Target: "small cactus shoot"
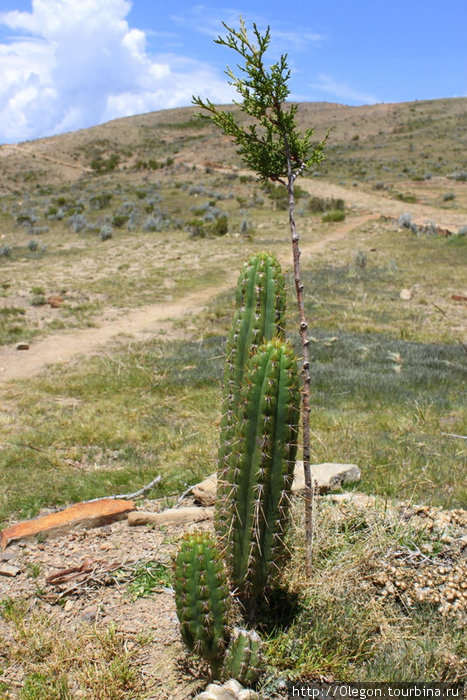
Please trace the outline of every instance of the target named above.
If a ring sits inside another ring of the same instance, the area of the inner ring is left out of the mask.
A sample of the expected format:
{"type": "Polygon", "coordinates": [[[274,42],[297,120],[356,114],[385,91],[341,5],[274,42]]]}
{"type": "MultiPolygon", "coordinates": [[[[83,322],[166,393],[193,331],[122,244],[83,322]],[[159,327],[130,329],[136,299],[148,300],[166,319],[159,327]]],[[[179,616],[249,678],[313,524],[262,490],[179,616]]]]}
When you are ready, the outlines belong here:
{"type": "Polygon", "coordinates": [[[221,668],[228,636],[228,618],[230,606],[229,592],[224,564],[214,540],[207,532],[189,533],[183,539],[175,561],[175,597],[177,613],[180,624],[182,637],[188,648],[201,656],[210,664],[213,677],[218,677],[221,668]]]}
{"type": "Polygon", "coordinates": [[[258,634],[254,631],[235,628],[233,635],[225,656],[222,675],[226,679],[233,678],[239,682],[242,686],[251,686],[255,685],[261,672],[262,658],[262,643],[258,634]]]}

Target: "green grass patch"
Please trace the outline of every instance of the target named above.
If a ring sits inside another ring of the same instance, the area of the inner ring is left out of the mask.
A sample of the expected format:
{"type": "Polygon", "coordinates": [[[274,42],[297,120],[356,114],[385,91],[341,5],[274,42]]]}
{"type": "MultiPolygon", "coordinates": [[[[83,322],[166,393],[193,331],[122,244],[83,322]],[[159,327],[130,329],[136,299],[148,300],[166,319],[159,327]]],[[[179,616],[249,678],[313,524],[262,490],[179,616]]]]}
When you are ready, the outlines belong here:
{"type": "Polygon", "coordinates": [[[161,496],[183,490],[215,469],[217,430],[211,426],[218,419],[220,402],[218,386],[221,370],[222,338],[196,343],[183,342],[142,344],[127,351],[115,351],[111,357],[94,358],[74,367],[54,370],[46,376],[16,385],[8,391],[8,401],[15,405],[16,425],[7,421],[2,438],[5,447],[0,453],[0,521],[11,515],[31,517],[44,507],[136,490],[160,473],[163,478],[151,495],[161,496]]]}

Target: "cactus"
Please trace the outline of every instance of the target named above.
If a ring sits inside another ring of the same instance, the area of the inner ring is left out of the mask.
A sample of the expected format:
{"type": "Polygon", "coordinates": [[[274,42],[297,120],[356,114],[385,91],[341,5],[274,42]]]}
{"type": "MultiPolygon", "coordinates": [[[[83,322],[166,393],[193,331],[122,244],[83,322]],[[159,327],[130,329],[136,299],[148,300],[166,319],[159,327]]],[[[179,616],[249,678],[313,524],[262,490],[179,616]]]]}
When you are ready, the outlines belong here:
{"type": "Polygon", "coordinates": [[[233,635],[225,656],[222,672],[222,678],[227,679],[233,678],[244,686],[253,686],[257,681],[261,672],[262,654],[262,643],[258,634],[254,631],[250,631],[238,628],[234,628],[233,635]]]}
{"type": "Polygon", "coordinates": [[[183,540],[178,552],[175,563],[175,595],[177,614],[180,622],[182,638],[190,650],[194,651],[204,658],[211,666],[212,674],[215,679],[219,675],[228,639],[228,618],[230,607],[229,592],[224,564],[213,538],[207,532],[188,533],[183,540]]]}
{"type": "Polygon", "coordinates": [[[297,444],[300,396],[296,357],[289,343],[276,339],[260,347],[250,359],[245,376],[245,385],[241,394],[242,409],[239,415],[239,429],[234,449],[226,458],[224,497],[217,507],[221,512],[217,522],[220,540],[233,583],[240,597],[252,616],[256,601],[273,582],[285,550],[282,539],[288,516],[297,444]]]}
{"type": "Polygon", "coordinates": [[[224,530],[223,515],[225,508],[222,504],[226,499],[228,494],[227,463],[230,453],[234,447],[238,417],[240,394],[244,372],[251,355],[257,350],[258,346],[275,336],[283,338],[285,323],[285,279],[275,257],[265,252],[252,256],[244,266],[238,280],[236,296],[236,310],[227,342],[224,381],[221,430],[218,460],[218,502],[219,506],[216,510],[216,531],[224,530]]]}

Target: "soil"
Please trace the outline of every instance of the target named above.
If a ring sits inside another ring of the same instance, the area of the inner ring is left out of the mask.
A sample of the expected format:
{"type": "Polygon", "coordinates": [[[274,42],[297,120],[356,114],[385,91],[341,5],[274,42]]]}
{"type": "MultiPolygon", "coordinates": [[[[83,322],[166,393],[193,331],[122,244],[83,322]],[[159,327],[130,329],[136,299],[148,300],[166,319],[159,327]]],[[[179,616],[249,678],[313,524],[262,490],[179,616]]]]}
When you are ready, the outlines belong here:
{"type": "MultiPolygon", "coordinates": [[[[65,331],[51,335],[31,343],[29,350],[20,351],[14,346],[5,346],[0,349],[0,382],[31,377],[43,370],[47,365],[58,362],[67,362],[84,354],[88,356],[100,351],[99,347],[123,334],[130,334],[136,339],[156,337],[162,333],[165,339],[179,337],[182,333],[177,323],[180,319],[199,314],[212,298],[234,286],[238,273],[235,269],[221,286],[209,287],[173,301],[153,304],[121,314],[98,327],[69,332],[65,331]]],[[[372,219],[378,218],[378,214],[366,214],[351,219],[336,226],[333,232],[319,240],[309,244],[303,243],[301,249],[303,258],[347,236],[351,232],[372,219]]],[[[279,257],[281,264],[289,264],[291,251],[287,249],[279,257]]],[[[106,309],[106,316],[112,316],[112,310],[106,309]]]]}
{"type": "MultiPolygon", "coordinates": [[[[202,670],[191,669],[187,663],[176,614],[173,591],[166,587],[155,588],[151,595],[135,598],[131,597],[125,578],[137,566],[153,560],[170,566],[179,538],[189,529],[212,529],[210,521],[191,525],[157,528],[145,526],[130,527],[126,519],[100,528],[73,531],[54,539],[22,541],[11,544],[0,557],[20,570],[15,578],[0,577],[0,601],[10,597],[27,599],[30,613],[41,612],[53,620],[68,640],[88,625],[102,630],[112,624],[124,635],[126,647],[134,652],[133,661],[148,697],[154,700],[186,700],[202,690],[207,682],[202,670]],[[86,572],[54,584],[47,579],[52,575],[85,565],[86,572]],[[139,642],[143,634],[151,641],[142,646],[139,642]],[[121,576],[112,576],[117,566],[121,576]]],[[[407,522],[431,540],[420,548],[390,550],[375,567],[370,568],[360,584],[374,595],[398,600],[410,607],[419,600],[439,605],[439,612],[455,626],[467,625],[467,536],[467,510],[445,511],[439,508],[396,502],[389,507],[394,516],[407,522]],[[436,545],[437,555],[431,550],[436,545]]],[[[374,507],[374,499],[364,494],[330,496],[335,503],[333,517],[338,525],[349,518],[354,523],[356,509],[369,516],[369,507],[374,507]]],[[[22,687],[27,665],[17,662],[6,669],[1,679],[17,688],[22,687]]],[[[0,617],[0,635],[7,643],[12,640],[12,628],[0,617]]],[[[148,500],[137,503],[141,510],[157,510],[161,504],[148,500]]],[[[193,505],[188,497],[184,505],[193,505]]]]}

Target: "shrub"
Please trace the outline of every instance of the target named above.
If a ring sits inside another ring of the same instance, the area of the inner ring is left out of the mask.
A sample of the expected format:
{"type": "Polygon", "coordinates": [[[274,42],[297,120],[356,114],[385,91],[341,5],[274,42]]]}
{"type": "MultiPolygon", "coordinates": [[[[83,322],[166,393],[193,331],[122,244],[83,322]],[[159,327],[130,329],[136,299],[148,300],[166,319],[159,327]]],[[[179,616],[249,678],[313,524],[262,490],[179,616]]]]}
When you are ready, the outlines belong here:
{"type": "Polygon", "coordinates": [[[90,200],[90,205],[92,209],[99,210],[103,209],[109,206],[111,200],[113,196],[110,192],[105,192],[92,196],[90,200]]]}
{"type": "Polygon", "coordinates": [[[108,239],[112,238],[113,232],[112,228],[108,225],[105,225],[101,228],[99,236],[102,241],[108,240],[108,239]]]}
{"type": "Polygon", "coordinates": [[[5,245],[0,247],[0,257],[9,257],[11,254],[11,246],[7,245],[5,245]]]}
{"type": "Polygon", "coordinates": [[[115,214],[112,220],[112,226],[116,228],[120,228],[126,223],[127,223],[130,217],[127,215],[115,214]]]}
{"type": "Polygon", "coordinates": [[[337,210],[345,210],[345,203],[343,199],[339,198],[325,198],[314,196],[309,199],[309,207],[310,211],[318,213],[337,210]]]}
{"type": "Polygon", "coordinates": [[[216,219],[214,223],[212,224],[211,229],[214,234],[218,236],[224,235],[228,233],[228,217],[224,214],[216,219]]]}
{"type": "Polygon", "coordinates": [[[28,242],[28,249],[32,252],[38,251],[39,245],[38,241],[33,239],[28,242]]]}
{"type": "Polygon", "coordinates": [[[70,227],[74,233],[78,233],[86,229],[87,223],[86,217],[82,214],[73,214],[70,220],[70,227]]]}
{"type": "Polygon", "coordinates": [[[340,222],[345,220],[345,211],[341,209],[336,209],[327,212],[323,214],[322,219],[323,222],[340,222]]]}
{"type": "Polygon", "coordinates": [[[98,174],[107,173],[111,172],[116,169],[119,163],[120,159],[117,154],[112,154],[107,158],[103,158],[102,155],[98,155],[91,160],[90,167],[98,174]]]}
{"type": "Polygon", "coordinates": [[[404,228],[411,228],[412,222],[412,217],[410,213],[406,212],[406,213],[401,214],[398,219],[398,226],[404,228]]]}

